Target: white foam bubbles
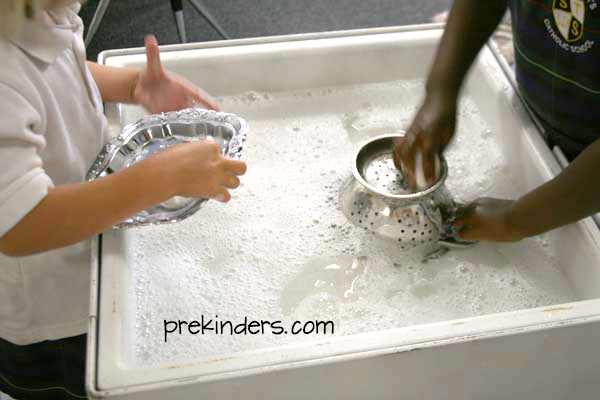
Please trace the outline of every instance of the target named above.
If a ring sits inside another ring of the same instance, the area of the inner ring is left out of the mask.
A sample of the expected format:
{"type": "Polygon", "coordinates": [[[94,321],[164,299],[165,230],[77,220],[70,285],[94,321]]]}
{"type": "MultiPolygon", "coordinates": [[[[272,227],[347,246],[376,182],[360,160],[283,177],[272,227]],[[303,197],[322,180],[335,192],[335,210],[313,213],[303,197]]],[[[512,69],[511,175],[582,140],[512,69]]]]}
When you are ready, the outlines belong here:
{"type": "MultiPolygon", "coordinates": [[[[290,324],[295,320],[335,320],[336,336],[564,302],[574,298],[546,239],[531,239],[512,245],[480,244],[466,251],[453,251],[424,264],[419,259],[399,250],[393,242],[384,241],[348,222],[339,208],[339,190],[350,175],[350,159],[360,141],[371,136],[406,129],[423,93],[422,80],[276,93],[249,93],[218,99],[223,109],[247,118],[251,129],[243,154],[249,169],[228,205],[209,200],[197,214],[181,223],[128,230],[135,310],[129,317],[132,321],[136,361],[144,365],[233,352],[319,338],[313,335],[209,335],[172,334],[164,344],[163,320],[196,320],[203,316],[221,321],[243,322],[244,317],[256,320],[279,320],[290,324]]],[[[514,192],[508,167],[495,135],[484,122],[471,98],[461,101],[457,136],[445,155],[449,166],[448,188],[458,200],[467,201],[483,195],[514,192]]]]}

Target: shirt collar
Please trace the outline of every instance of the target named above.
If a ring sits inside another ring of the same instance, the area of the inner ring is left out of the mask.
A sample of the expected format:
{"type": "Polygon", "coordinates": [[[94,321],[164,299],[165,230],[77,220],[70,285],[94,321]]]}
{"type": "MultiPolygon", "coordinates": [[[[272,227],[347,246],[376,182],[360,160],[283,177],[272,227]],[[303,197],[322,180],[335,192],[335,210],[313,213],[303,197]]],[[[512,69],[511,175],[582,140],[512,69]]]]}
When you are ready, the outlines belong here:
{"type": "Polygon", "coordinates": [[[19,31],[9,37],[9,40],[24,51],[36,58],[46,63],[50,64],[54,62],[57,57],[67,49],[71,47],[74,36],[73,33],[82,28],[81,23],[77,16],[73,18],[71,10],[65,9],[52,12],[40,12],[32,19],[27,19],[19,31]]]}

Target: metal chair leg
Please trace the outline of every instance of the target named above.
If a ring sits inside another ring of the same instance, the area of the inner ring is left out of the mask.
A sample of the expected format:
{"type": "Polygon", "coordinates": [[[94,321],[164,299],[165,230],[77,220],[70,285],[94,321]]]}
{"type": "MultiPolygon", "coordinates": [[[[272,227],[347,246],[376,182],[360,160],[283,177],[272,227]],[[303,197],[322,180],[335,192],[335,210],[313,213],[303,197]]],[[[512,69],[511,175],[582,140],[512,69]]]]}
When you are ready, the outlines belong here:
{"type": "Polygon", "coordinates": [[[217,22],[208,11],[201,1],[197,0],[188,0],[200,15],[201,14],[206,20],[218,33],[223,39],[229,39],[229,35],[225,31],[217,22]]]}
{"type": "MultiPolygon", "coordinates": [[[[86,48],[90,44],[100,25],[110,3],[110,0],[100,0],[99,4],[89,26],[87,34],[85,38],[85,42],[86,48]]],[[[172,9],[175,16],[178,33],[182,43],[187,43],[187,38],[183,10],[182,0],[171,0],[172,9]]],[[[189,0],[191,4],[224,39],[229,39],[228,35],[210,14],[199,0],[189,0]]]]}
{"type": "Polygon", "coordinates": [[[180,40],[183,43],[187,43],[186,31],[185,26],[182,0],[171,0],[171,5],[176,21],[177,28],[180,40]]]}
{"type": "Polygon", "coordinates": [[[89,26],[88,32],[85,38],[85,42],[86,48],[90,44],[99,26],[110,3],[110,0],[101,0],[95,12],[91,22],[89,26]]]}

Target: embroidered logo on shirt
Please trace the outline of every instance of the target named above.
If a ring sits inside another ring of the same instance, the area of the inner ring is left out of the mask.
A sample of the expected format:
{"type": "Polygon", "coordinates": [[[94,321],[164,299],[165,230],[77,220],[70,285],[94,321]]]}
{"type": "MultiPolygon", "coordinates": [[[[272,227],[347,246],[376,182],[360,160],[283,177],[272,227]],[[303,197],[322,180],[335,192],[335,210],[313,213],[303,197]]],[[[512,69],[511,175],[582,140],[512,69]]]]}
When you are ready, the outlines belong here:
{"type": "Polygon", "coordinates": [[[585,12],[586,6],[583,0],[554,0],[553,5],[553,12],[554,20],[563,38],[568,42],[574,42],[580,40],[583,35],[583,31],[585,16],[585,12]]]}
{"type": "Polygon", "coordinates": [[[576,54],[580,54],[588,52],[594,45],[596,41],[590,40],[584,40],[584,23],[586,16],[586,6],[589,7],[589,13],[597,9],[597,0],[587,0],[587,5],[585,0],[553,0],[553,9],[552,9],[554,25],[549,17],[544,19],[544,24],[548,32],[556,44],[564,50],[576,54]],[[555,29],[558,28],[558,33],[555,29]]]}

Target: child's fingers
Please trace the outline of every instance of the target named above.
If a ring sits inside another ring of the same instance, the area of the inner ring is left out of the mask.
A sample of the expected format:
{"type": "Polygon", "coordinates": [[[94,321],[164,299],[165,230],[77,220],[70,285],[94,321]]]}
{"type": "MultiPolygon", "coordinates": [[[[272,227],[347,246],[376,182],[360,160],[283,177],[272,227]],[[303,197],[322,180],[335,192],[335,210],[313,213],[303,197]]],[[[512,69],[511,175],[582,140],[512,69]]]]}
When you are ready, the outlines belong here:
{"type": "Polygon", "coordinates": [[[400,151],[400,162],[401,170],[403,174],[405,180],[408,186],[412,189],[416,188],[417,185],[415,173],[415,155],[417,148],[415,144],[416,140],[415,136],[413,132],[409,130],[404,139],[400,151]]]}
{"type": "Polygon", "coordinates": [[[233,160],[224,160],[224,166],[226,171],[232,174],[237,175],[244,175],[246,172],[247,168],[245,163],[241,161],[233,160]]]}
{"type": "Polygon", "coordinates": [[[240,186],[240,179],[236,176],[227,174],[224,178],[223,183],[224,186],[231,189],[234,189],[240,186]]]}
{"type": "Polygon", "coordinates": [[[196,87],[190,83],[190,88],[187,93],[188,98],[194,103],[200,104],[200,105],[212,110],[219,111],[219,107],[216,101],[206,92],[203,89],[196,87]]]}
{"type": "Polygon", "coordinates": [[[212,198],[216,200],[224,203],[228,202],[231,198],[231,196],[228,190],[223,187],[220,187],[219,189],[212,198]]]}
{"type": "Polygon", "coordinates": [[[477,226],[469,225],[464,225],[461,229],[457,231],[457,235],[459,239],[467,241],[472,241],[479,240],[481,239],[481,235],[480,230],[477,226]]]}
{"type": "Polygon", "coordinates": [[[459,232],[465,227],[466,223],[464,218],[460,218],[460,217],[454,221],[452,225],[455,232],[459,232]]]}
{"type": "Polygon", "coordinates": [[[479,232],[479,228],[478,218],[476,212],[476,204],[472,204],[460,211],[459,215],[456,219],[453,224],[454,231],[456,232],[458,237],[463,240],[474,240],[478,239],[479,232]]]}
{"type": "Polygon", "coordinates": [[[428,182],[425,176],[424,169],[425,165],[422,151],[418,148],[415,153],[415,165],[414,163],[415,171],[414,169],[415,175],[416,187],[420,192],[428,188],[428,182]]]}
{"type": "Polygon", "coordinates": [[[152,76],[157,77],[162,74],[162,68],[160,58],[160,51],[158,45],[157,38],[153,35],[145,35],[145,43],[147,63],[147,69],[152,76]]]}
{"type": "Polygon", "coordinates": [[[439,178],[440,168],[440,160],[438,154],[437,154],[432,147],[426,148],[423,154],[423,166],[425,178],[427,183],[427,188],[435,184],[439,178]]]}
{"type": "Polygon", "coordinates": [[[454,231],[460,239],[465,239],[463,235],[466,234],[468,235],[468,232],[470,228],[470,226],[467,222],[465,218],[458,218],[453,224],[454,231]]]}
{"type": "Polygon", "coordinates": [[[393,160],[395,167],[399,170],[403,169],[402,168],[401,164],[402,162],[401,155],[401,151],[404,139],[404,137],[398,137],[400,138],[395,138],[393,141],[394,148],[393,149],[393,160]]]}

